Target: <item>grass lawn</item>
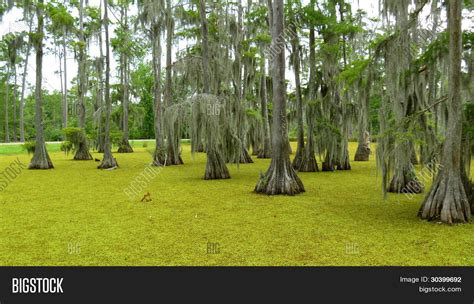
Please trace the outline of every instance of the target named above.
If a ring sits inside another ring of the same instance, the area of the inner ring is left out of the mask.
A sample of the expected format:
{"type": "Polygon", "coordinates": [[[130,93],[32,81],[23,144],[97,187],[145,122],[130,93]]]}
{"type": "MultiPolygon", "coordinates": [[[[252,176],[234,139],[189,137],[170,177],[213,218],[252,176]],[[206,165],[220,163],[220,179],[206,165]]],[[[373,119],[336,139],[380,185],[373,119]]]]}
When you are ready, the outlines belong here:
{"type": "MultiPolygon", "coordinates": [[[[135,143],[135,154],[114,154],[121,168],[113,171],[96,170],[98,163],[93,161],[73,161],[61,152],[51,152],[55,170],[24,170],[0,195],[0,265],[470,265],[474,265],[474,226],[470,224],[450,226],[420,221],[416,216],[423,194],[411,199],[403,195],[389,195],[388,200],[383,200],[374,158],[369,162],[352,162],[352,171],[299,173],[307,192],[295,197],[258,195],[252,192],[260,172],[266,170],[270,161],[254,158],[255,164],[229,165],[232,180],[203,181],[206,154],[198,154],[193,161],[188,144],[183,147],[184,166],[164,167],[146,188],[153,198],[151,202],[140,202],[140,198],[130,201],[122,190],[150,164],[152,143],[146,149],[135,143]],[[208,253],[208,248],[216,249],[214,253],[208,253]]],[[[27,165],[31,156],[10,146],[11,152],[0,155],[0,172],[18,157],[27,165]]],[[[355,153],[356,144],[351,142],[351,156],[355,153]]],[[[94,157],[101,158],[101,154],[93,153],[94,157]]]]}

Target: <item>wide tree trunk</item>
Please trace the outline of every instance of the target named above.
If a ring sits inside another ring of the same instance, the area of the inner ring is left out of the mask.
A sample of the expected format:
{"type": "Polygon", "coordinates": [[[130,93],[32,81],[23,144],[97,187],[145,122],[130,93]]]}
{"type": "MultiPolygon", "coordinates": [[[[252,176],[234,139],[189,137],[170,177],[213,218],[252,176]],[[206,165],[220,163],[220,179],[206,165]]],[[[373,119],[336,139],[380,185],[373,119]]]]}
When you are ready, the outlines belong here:
{"type": "Polygon", "coordinates": [[[98,167],[98,169],[106,169],[115,168],[119,166],[116,160],[113,156],[111,150],[110,127],[111,106],[110,91],[110,49],[109,30],[108,23],[109,25],[108,14],[108,0],[104,0],[104,25],[105,33],[106,53],[105,90],[105,104],[106,108],[105,123],[104,150],[103,158],[101,163],[98,167]]]}
{"type": "Polygon", "coordinates": [[[80,24],[79,29],[79,39],[80,43],[79,47],[78,68],[78,99],[77,103],[78,113],[78,120],[79,128],[81,128],[84,133],[84,136],[81,136],[82,139],[74,156],[74,160],[92,160],[92,156],[89,151],[87,140],[87,136],[85,134],[85,116],[86,112],[85,107],[86,81],[86,56],[85,52],[86,44],[84,35],[83,22],[83,13],[84,11],[83,6],[84,0],[80,0],[79,21],[80,24]]]}
{"type": "Polygon", "coordinates": [[[261,176],[255,188],[255,192],[260,193],[264,193],[269,195],[282,194],[294,195],[305,191],[303,184],[297,175],[290,162],[286,110],[286,95],[285,72],[285,53],[284,46],[279,40],[283,34],[284,26],[283,0],[277,0],[270,6],[272,9],[272,47],[278,52],[272,61],[273,93],[273,117],[272,140],[272,158],[270,166],[267,172],[261,176]]]}
{"type": "Polygon", "coordinates": [[[44,0],[38,0],[38,3],[36,7],[36,12],[38,21],[37,26],[37,30],[35,42],[36,54],[36,73],[35,96],[36,103],[35,104],[35,111],[36,145],[34,155],[29,165],[29,169],[50,169],[54,167],[47,151],[44,137],[43,122],[42,80],[43,49],[43,29],[44,23],[43,8],[44,0]]]}
{"type": "Polygon", "coordinates": [[[423,219],[440,221],[448,224],[459,223],[463,223],[471,221],[471,208],[461,176],[461,151],[462,129],[461,80],[461,59],[462,45],[461,18],[462,0],[453,0],[448,2],[449,58],[449,91],[448,118],[446,134],[446,138],[443,145],[442,160],[442,166],[436,178],[419,211],[418,215],[423,219]]]}
{"type": "Polygon", "coordinates": [[[370,147],[370,135],[368,131],[361,131],[365,128],[359,128],[359,132],[358,145],[354,159],[354,161],[369,161],[369,157],[371,152],[370,147]]]}

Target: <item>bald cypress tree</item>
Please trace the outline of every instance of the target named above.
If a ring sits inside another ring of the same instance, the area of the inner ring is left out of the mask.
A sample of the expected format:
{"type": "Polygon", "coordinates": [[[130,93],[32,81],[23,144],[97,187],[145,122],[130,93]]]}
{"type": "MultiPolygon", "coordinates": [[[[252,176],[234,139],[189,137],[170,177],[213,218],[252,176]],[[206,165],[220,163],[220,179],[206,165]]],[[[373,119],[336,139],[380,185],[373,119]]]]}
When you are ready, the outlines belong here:
{"type": "Polygon", "coordinates": [[[438,220],[444,223],[450,224],[457,223],[463,223],[471,221],[471,212],[470,207],[461,175],[462,171],[461,162],[462,117],[461,96],[461,64],[462,44],[461,17],[462,4],[462,0],[450,0],[448,4],[449,57],[449,103],[447,107],[448,115],[446,138],[443,145],[442,158],[442,166],[436,178],[419,211],[419,217],[423,219],[432,220],[438,220]]]}
{"type": "Polygon", "coordinates": [[[271,61],[272,67],[273,89],[273,112],[272,145],[272,157],[270,166],[266,173],[261,176],[255,188],[255,192],[267,194],[271,195],[280,194],[294,195],[305,191],[303,184],[297,175],[290,161],[289,154],[288,133],[286,111],[286,95],[285,72],[285,50],[282,44],[281,39],[284,29],[284,12],[283,0],[276,0],[270,6],[272,10],[272,45],[275,55],[271,61]]]}
{"type": "Polygon", "coordinates": [[[33,42],[36,52],[36,72],[35,95],[35,117],[36,139],[36,143],[34,155],[29,165],[29,169],[50,169],[54,167],[47,150],[44,137],[43,118],[42,82],[43,51],[44,21],[44,13],[43,8],[44,4],[44,0],[39,0],[36,4],[37,28],[36,34],[34,37],[33,42]]]}

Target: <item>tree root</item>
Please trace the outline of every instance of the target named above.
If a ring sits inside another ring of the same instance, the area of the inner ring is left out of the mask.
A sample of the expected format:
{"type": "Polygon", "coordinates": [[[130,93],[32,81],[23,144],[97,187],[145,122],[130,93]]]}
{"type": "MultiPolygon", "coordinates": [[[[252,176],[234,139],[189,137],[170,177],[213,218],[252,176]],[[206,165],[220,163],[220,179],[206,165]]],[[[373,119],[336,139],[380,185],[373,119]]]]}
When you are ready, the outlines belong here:
{"type": "Polygon", "coordinates": [[[154,166],[166,166],[167,159],[165,154],[162,149],[155,149],[153,156],[153,159],[151,165],[154,166]]]}
{"type": "Polygon", "coordinates": [[[403,170],[403,172],[397,171],[394,175],[386,192],[395,193],[407,193],[418,194],[424,192],[424,186],[416,177],[415,173],[412,171],[403,170]]]}
{"type": "Polygon", "coordinates": [[[84,141],[80,142],[78,147],[77,151],[76,151],[73,159],[76,160],[92,160],[93,158],[89,151],[89,148],[87,143],[84,138],[84,141]]]}
{"type": "Polygon", "coordinates": [[[440,221],[447,224],[460,223],[465,223],[471,221],[471,208],[461,179],[460,172],[453,172],[451,169],[446,171],[441,171],[433,184],[420,209],[418,215],[422,219],[433,221],[440,221]]]}
{"type": "Polygon", "coordinates": [[[305,153],[304,152],[304,148],[297,147],[296,153],[292,163],[292,165],[295,170],[299,170],[300,166],[301,167],[303,159],[305,153]]]}
{"type": "Polygon", "coordinates": [[[276,195],[280,194],[291,195],[295,195],[306,191],[305,190],[303,184],[290,163],[289,159],[277,161],[276,159],[272,159],[270,167],[265,175],[261,174],[260,178],[254,190],[255,192],[270,195],[276,195]]]}
{"type": "Polygon", "coordinates": [[[337,170],[351,170],[351,164],[350,166],[349,156],[348,152],[344,154],[344,158],[340,161],[337,164],[337,170]]]}
{"type": "Polygon", "coordinates": [[[214,150],[207,150],[207,156],[206,169],[204,178],[205,180],[218,179],[226,179],[230,178],[230,174],[222,157],[219,153],[214,150]]]}
{"type": "Polygon", "coordinates": [[[130,144],[128,140],[123,139],[119,146],[117,153],[132,153],[134,152],[133,149],[130,144]]]}
{"type": "Polygon", "coordinates": [[[35,148],[35,152],[30,164],[29,165],[28,169],[50,169],[54,168],[53,164],[46,149],[46,147],[44,143],[37,143],[35,148]]]}
{"type": "Polygon", "coordinates": [[[243,148],[240,156],[239,163],[242,164],[254,163],[247,149],[243,148]]]}
{"type": "Polygon", "coordinates": [[[118,166],[118,164],[115,158],[111,156],[107,157],[108,156],[104,155],[104,158],[101,163],[97,168],[100,169],[106,169],[117,168],[118,166]]]}

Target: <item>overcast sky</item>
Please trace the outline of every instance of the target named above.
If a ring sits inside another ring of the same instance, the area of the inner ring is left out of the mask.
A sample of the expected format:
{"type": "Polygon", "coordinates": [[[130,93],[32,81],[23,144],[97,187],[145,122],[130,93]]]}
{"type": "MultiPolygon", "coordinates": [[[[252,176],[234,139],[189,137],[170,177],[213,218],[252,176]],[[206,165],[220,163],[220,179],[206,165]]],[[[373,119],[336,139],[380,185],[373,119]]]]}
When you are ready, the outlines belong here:
{"type": "MultiPolygon", "coordinates": [[[[55,90],[60,91],[61,87],[60,78],[58,73],[59,69],[59,60],[53,55],[47,52],[44,57],[43,70],[43,88],[50,91],[55,90]]],[[[27,25],[20,21],[22,15],[22,11],[18,9],[14,9],[5,15],[0,23],[0,37],[9,32],[19,32],[28,30],[27,25]]],[[[353,0],[353,10],[360,8],[368,12],[369,17],[378,17],[378,4],[379,0],[353,0]]],[[[70,88],[70,83],[77,73],[77,65],[72,52],[67,55],[68,81],[68,87],[70,88]]],[[[35,83],[35,62],[33,52],[30,55],[27,80],[30,85],[35,83]]],[[[473,28],[473,16],[464,15],[463,24],[463,28],[473,28]]],[[[187,41],[182,41],[174,47],[173,56],[180,49],[186,47],[187,41]]],[[[90,52],[91,56],[98,56],[98,47],[92,46],[90,52]]],[[[114,59],[111,62],[112,76],[116,74],[115,71],[117,64],[114,59]]],[[[95,6],[99,6],[100,0],[89,0],[89,5],[95,6]]],[[[287,79],[292,80],[293,74],[287,70],[287,79]]],[[[109,30],[112,39],[114,35],[113,24],[109,30]]],[[[165,52],[162,52],[163,67],[165,64],[165,52]]],[[[109,17],[113,23],[115,19],[113,14],[109,14],[109,17]]],[[[52,47],[51,41],[46,41],[46,47],[52,47]]],[[[130,10],[132,14],[137,13],[135,7],[130,10]]],[[[77,11],[72,11],[73,15],[77,16],[77,11]]],[[[308,2],[308,0],[303,0],[303,3],[308,2]]],[[[164,41],[162,45],[164,46],[164,41]]]]}

